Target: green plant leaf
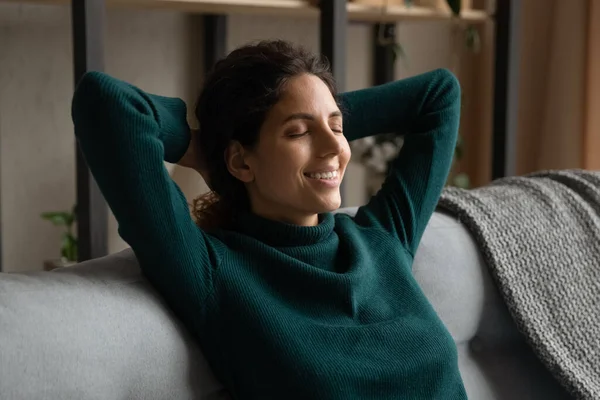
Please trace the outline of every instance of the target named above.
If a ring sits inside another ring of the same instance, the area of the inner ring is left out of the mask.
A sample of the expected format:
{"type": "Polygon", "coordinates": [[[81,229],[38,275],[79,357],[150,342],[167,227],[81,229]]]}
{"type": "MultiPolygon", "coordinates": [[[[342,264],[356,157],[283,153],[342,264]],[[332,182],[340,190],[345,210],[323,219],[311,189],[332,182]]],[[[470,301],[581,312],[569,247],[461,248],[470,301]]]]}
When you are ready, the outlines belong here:
{"type": "Polygon", "coordinates": [[[461,0],[445,0],[447,1],[447,3],[455,16],[459,16],[460,15],[461,7],[461,0]]]}
{"type": "Polygon", "coordinates": [[[74,219],[72,214],[67,212],[46,212],[41,214],[41,218],[51,221],[54,225],[59,226],[68,226],[72,224],[74,219]]]}
{"type": "Polygon", "coordinates": [[[61,256],[69,261],[77,261],[77,242],[76,238],[72,235],[68,233],[64,233],[62,236],[61,256]]]}
{"type": "Polygon", "coordinates": [[[480,52],[481,46],[481,41],[480,37],[479,32],[474,26],[468,26],[465,32],[465,44],[468,49],[476,53],[480,52]]]}
{"type": "Polygon", "coordinates": [[[395,63],[398,59],[402,59],[406,67],[407,60],[407,56],[403,46],[399,43],[394,43],[391,45],[392,49],[393,60],[395,63]]]}
{"type": "Polygon", "coordinates": [[[460,188],[467,189],[470,187],[470,181],[469,176],[465,173],[461,173],[454,176],[452,181],[453,185],[460,188]]]}

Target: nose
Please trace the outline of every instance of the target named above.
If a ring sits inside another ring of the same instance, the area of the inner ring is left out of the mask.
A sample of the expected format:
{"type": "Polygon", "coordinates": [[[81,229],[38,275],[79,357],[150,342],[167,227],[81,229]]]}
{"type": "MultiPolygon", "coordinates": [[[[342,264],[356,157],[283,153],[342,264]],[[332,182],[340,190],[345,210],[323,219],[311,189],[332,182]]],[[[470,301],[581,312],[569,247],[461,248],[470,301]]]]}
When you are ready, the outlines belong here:
{"type": "Polygon", "coordinates": [[[320,132],[318,143],[318,152],[320,156],[324,158],[332,156],[338,156],[344,151],[344,147],[341,141],[345,140],[343,134],[334,132],[332,129],[327,126],[320,132]]]}

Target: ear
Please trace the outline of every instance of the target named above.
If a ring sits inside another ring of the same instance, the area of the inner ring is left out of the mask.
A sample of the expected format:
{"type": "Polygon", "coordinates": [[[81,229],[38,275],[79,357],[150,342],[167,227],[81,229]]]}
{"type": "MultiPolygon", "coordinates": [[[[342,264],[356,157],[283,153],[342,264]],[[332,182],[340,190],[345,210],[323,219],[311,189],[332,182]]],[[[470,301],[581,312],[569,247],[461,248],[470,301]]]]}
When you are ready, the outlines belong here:
{"type": "Polygon", "coordinates": [[[231,141],[225,152],[225,161],[229,172],[235,177],[244,183],[248,183],[254,181],[254,174],[247,162],[246,159],[249,155],[247,150],[237,141],[231,141]]]}

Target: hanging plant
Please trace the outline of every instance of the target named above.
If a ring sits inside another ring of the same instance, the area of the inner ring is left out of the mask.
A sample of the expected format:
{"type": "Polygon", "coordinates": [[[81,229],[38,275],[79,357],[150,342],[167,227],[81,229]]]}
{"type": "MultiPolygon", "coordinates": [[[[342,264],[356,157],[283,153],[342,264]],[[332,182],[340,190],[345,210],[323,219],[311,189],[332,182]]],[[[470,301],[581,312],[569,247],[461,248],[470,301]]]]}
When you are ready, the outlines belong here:
{"type": "Polygon", "coordinates": [[[377,34],[376,45],[380,47],[388,49],[391,52],[393,61],[394,63],[399,60],[403,60],[405,62],[405,66],[408,67],[406,63],[408,59],[405,51],[403,46],[397,39],[396,30],[395,32],[396,25],[394,24],[379,23],[377,26],[377,34]]]}
{"type": "MultiPolygon", "coordinates": [[[[393,134],[384,134],[358,140],[353,142],[352,147],[353,153],[368,170],[378,176],[386,175],[391,163],[399,153],[403,143],[403,138],[393,134]]],[[[385,0],[381,8],[382,19],[377,28],[377,36],[376,45],[388,49],[391,53],[394,62],[401,60],[407,65],[408,58],[404,48],[395,31],[396,24],[386,23],[383,17],[388,10],[389,0],[385,0]]],[[[478,52],[480,48],[479,32],[475,26],[469,25],[464,28],[464,44],[469,51],[478,52]]],[[[470,188],[470,177],[464,173],[451,173],[446,184],[463,188],[470,188]]],[[[453,165],[463,159],[465,152],[465,145],[463,137],[459,132],[454,154],[453,165]]],[[[461,0],[446,0],[455,22],[460,23],[461,0]]],[[[404,0],[408,8],[413,5],[413,0],[404,0]]],[[[461,102],[464,107],[464,98],[461,102]]]]}
{"type": "Polygon", "coordinates": [[[392,54],[392,58],[394,63],[400,59],[406,62],[407,58],[404,48],[397,38],[396,29],[396,24],[385,23],[383,17],[387,12],[389,5],[389,0],[385,0],[380,9],[381,13],[382,19],[377,25],[377,31],[376,46],[378,46],[388,50],[392,54]]]}
{"type": "MultiPolygon", "coordinates": [[[[475,26],[471,25],[467,25],[464,29],[464,39],[465,47],[470,51],[477,53],[480,51],[481,43],[479,32],[475,26]]],[[[446,0],[454,18],[456,19],[460,18],[460,15],[462,7],[462,0],[446,0]]]]}
{"type": "Polygon", "coordinates": [[[469,25],[465,30],[465,42],[466,48],[475,53],[479,53],[481,46],[481,41],[480,37],[479,32],[473,25],[469,25]]]}

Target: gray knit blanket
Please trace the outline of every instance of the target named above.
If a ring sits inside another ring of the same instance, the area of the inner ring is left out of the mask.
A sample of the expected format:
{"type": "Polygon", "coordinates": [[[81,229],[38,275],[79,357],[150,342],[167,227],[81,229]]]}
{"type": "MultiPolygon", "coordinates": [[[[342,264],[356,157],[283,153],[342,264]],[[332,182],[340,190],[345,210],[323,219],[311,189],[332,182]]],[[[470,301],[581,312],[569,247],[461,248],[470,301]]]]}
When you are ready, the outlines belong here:
{"type": "Polygon", "coordinates": [[[565,388],[577,399],[600,399],[600,173],[582,170],[540,171],[519,177],[502,178],[486,186],[470,190],[446,188],[440,200],[439,208],[458,217],[474,236],[491,274],[518,328],[539,358],[565,388]]]}

